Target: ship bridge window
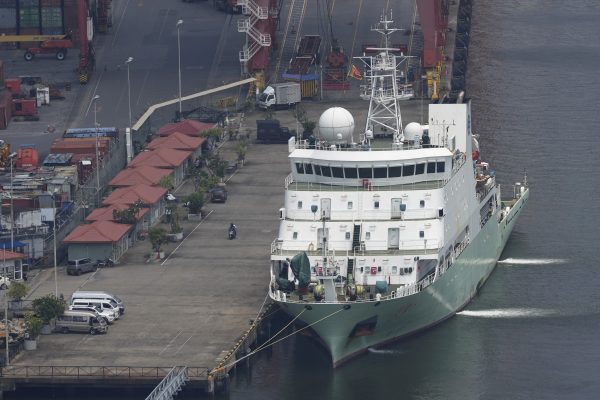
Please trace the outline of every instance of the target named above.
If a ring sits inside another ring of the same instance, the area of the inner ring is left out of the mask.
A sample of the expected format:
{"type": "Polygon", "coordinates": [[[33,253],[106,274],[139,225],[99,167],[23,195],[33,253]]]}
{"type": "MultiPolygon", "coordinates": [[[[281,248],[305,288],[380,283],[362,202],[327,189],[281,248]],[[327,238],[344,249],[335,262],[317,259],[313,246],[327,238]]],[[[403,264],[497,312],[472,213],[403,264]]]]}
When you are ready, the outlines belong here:
{"type": "Polygon", "coordinates": [[[436,162],[428,162],[427,165],[427,173],[435,173],[436,171],[436,162]]]}
{"type": "Polygon", "coordinates": [[[373,170],[374,174],[374,178],[387,178],[387,167],[375,167],[373,170]]]}
{"type": "Polygon", "coordinates": [[[415,166],[414,164],[410,164],[408,165],[404,165],[403,168],[403,176],[413,176],[414,174],[415,166]]]}
{"type": "Polygon", "coordinates": [[[308,174],[313,174],[313,171],[312,164],[308,163],[309,164],[305,164],[305,173],[308,174]]]}
{"type": "Polygon", "coordinates": [[[443,162],[437,162],[437,171],[438,173],[443,172],[445,172],[445,162],[441,161],[443,162]]]}
{"type": "Polygon", "coordinates": [[[359,173],[359,178],[363,179],[367,178],[369,179],[373,178],[372,173],[372,168],[368,167],[370,168],[360,168],[358,169],[359,173]]]}
{"type": "Polygon", "coordinates": [[[417,164],[416,165],[415,174],[417,175],[424,174],[425,168],[425,163],[419,163],[417,164]]]}
{"type": "Polygon", "coordinates": [[[315,164],[314,167],[314,172],[315,174],[320,176],[321,174],[322,176],[321,171],[321,166],[315,164]]]}
{"type": "Polygon", "coordinates": [[[297,207],[298,209],[302,209],[303,205],[303,202],[302,201],[298,201],[297,203],[297,207]]]}
{"type": "Polygon", "coordinates": [[[358,177],[357,170],[358,169],[354,168],[345,167],[344,170],[345,178],[348,179],[354,179],[358,177]]]}
{"type": "Polygon", "coordinates": [[[338,167],[331,167],[331,172],[333,177],[336,178],[344,178],[343,169],[344,168],[338,167]]]}
{"type": "Polygon", "coordinates": [[[389,167],[389,176],[390,178],[394,178],[401,177],[402,175],[402,166],[391,166],[393,167],[389,167]]]}
{"type": "Polygon", "coordinates": [[[296,163],[296,165],[297,173],[302,174],[306,173],[304,171],[304,164],[302,163],[296,163]]]}
{"type": "Polygon", "coordinates": [[[321,171],[323,176],[327,177],[331,177],[331,168],[328,166],[321,166],[321,171]]]}

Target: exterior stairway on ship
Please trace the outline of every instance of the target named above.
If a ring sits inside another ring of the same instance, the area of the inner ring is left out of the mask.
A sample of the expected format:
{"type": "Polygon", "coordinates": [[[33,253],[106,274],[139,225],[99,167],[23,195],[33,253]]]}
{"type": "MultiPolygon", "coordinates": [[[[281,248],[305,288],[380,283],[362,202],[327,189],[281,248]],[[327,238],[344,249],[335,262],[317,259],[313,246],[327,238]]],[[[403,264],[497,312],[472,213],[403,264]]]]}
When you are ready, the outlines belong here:
{"type": "MultiPolygon", "coordinates": [[[[361,224],[354,224],[353,233],[352,249],[353,253],[354,253],[360,249],[361,224]]],[[[347,278],[354,280],[354,267],[355,259],[353,255],[352,258],[348,258],[347,271],[347,278]]]]}

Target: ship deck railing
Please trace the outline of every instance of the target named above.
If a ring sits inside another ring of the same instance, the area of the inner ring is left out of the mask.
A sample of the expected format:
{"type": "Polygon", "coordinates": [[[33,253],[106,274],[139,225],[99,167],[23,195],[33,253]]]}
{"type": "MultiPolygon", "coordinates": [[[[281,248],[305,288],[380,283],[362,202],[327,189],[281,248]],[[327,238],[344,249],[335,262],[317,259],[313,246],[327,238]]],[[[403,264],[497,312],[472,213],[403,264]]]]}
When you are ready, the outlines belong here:
{"type": "MultiPolygon", "coordinates": [[[[405,211],[385,209],[357,209],[351,210],[334,208],[330,210],[330,214],[327,218],[327,221],[342,223],[352,223],[355,221],[361,221],[365,223],[372,221],[405,221],[428,220],[436,219],[441,217],[438,208],[426,208],[406,209],[405,211]]],[[[306,221],[312,223],[320,220],[315,218],[315,213],[309,210],[303,209],[295,209],[286,209],[286,220],[299,221],[306,221]]]]}
{"type": "MultiPolygon", "coordinates": [[[[390,248],[387,241],[369,241],[369,247],[364,243],[352,249],[351,241],[328,241],[329,253],[335,257],[352,257],[384,255],[409,255],[436,254],[440,251],[441,243],[436,239],[420,239],[418,240],[408,240],[399,242],[398,247],[390,248]]],[[[301,252],[305,252],[309,256],[319,256],[323,254],[322,246],[309,241],[293,241],[294,248],[289,247],[283,248],[284,242],[276,238],[271,244],[271,255],[284,256],[293,256],[301,252]]]]}
{"type": "MultiPolygon", "coordinates": [[[[405,285],[399,285],[396,289],[391,291],[389,295],[371,298],[361,298],[351,301],[352,303],[373,302],[384,301],[416,294],[422,291],[432,284],[448,270],[453,265],[453,261],[457,259],[466,248],[470,242],[470,238],[467,236],[460,242],[455,245],[445,259],[443,264],[439,265],[430,273],[425,276],[420,280],[411,284],[405,285]]],[[[301,300],[297,300],[290,298],[283,292],[272,288],[271,295],[276,300],[291,303],[308,303],[305,299],[301,300]]],[[[348,303],[345,301],[327,301],[323,299],[318,302],[323,303],[337,304],[348,303]]]]}

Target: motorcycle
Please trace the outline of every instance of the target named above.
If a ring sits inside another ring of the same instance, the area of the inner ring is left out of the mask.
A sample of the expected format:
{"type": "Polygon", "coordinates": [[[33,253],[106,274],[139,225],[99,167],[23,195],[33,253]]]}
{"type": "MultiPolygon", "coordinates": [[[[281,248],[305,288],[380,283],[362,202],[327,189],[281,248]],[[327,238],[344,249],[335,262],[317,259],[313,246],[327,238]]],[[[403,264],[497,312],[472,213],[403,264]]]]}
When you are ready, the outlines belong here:
{"type": "Polygon", "coordinates": [[[112,259],[108,258],[107,258],[103,260],[97,260],[97,264],[95,264],[99,267],[112,267],[114,266],[114,262],[112,259]]]}
{"type": "Polygon", "coordinates": [[[229,240],[232,240],[236,238],[237,234],[236,229],[231,227],[228,232],[228,236],[229,240]]]}

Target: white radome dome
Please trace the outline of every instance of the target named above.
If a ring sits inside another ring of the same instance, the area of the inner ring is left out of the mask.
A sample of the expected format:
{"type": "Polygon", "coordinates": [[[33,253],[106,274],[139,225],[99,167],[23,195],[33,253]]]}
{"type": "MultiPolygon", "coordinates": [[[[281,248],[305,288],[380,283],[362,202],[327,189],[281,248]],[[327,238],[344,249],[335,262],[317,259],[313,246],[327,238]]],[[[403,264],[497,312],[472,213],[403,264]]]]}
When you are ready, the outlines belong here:
{"type": "Polygon", "coordinates": [[[406,140],[414,140],[418,137],[419,138],[421,138],[423,134],[423,129],[422,125],[416,122],[412,122],[408,124],[407,124],[404,130],[404,136],[406,140]]]}
{"type": "Polygon", "coordinates": [[[322,113],[319,119],[319,131],[323,139],[330,143],[340,144],[352,142],[354,127],[354,120],[350,112],[343,108],[339,107],[332,107],[322,113]]]}

